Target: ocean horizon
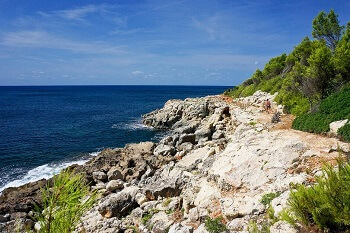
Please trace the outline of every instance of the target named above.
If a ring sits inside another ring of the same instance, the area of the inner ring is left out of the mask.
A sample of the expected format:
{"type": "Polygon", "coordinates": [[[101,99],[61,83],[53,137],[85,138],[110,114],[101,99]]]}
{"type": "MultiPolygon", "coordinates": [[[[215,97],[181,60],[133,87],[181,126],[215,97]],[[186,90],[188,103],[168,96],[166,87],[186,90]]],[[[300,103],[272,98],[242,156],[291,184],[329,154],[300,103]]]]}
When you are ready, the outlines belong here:
{"type": "Polygon", "coordinates": [[[75,163],[82,164],[105,148],[112,148],[123,147],[129,143],[135,143],[143,141],[158,141],[164,133],[145,126],[141,122],[141,115],[162,107],[168,99],[181,99],[219,94],[231,87],[223,86],[154,85],[65,85],[35,86],[0,86],[0,192],[7,187],[13,187],[44,178],[49,178],[64,168],[75,163]]]}

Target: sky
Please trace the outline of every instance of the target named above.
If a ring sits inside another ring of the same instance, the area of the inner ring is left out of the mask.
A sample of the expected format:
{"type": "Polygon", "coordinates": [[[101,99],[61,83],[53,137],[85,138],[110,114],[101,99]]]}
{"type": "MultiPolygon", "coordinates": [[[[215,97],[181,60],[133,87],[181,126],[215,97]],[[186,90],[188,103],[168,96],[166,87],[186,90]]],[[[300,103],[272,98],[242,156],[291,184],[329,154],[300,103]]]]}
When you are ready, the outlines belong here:
{"type": "Polygon", "coordinates": [[[256,69],[262,69],[268,60],[283,53],[289,53],[306,36],[311,37],[312,19],[322,10],[334,9],[339,15],[340,22],[345,25],[350,19],[350,0],[297,0],[293,1],[279,0],[252,0],[246,1],[236,0],[150,0],[82,1],[61,0],[57,1],[39,0],[0,0],[0,86],[13,85],[216,85],[231,86],[239,84],[251,76],[256,69]]]}

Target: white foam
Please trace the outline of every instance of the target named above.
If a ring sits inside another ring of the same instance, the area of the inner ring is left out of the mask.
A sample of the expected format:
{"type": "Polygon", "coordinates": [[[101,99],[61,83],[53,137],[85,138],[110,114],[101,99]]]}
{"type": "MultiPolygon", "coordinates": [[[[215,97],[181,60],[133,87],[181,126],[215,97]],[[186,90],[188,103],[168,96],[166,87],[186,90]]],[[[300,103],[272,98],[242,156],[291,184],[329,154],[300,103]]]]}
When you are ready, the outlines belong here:
{"type": "Polygon", "coordinates": [[[136,122],[124,123],[113,124],[111,128],[113,128],[125,130],[153,130],[153,127],[148,126],[143,124],[139,121],[134,121],[136,122]]]}
{"type": "MultiPolygon", "coordinates": [[[[48,179],[59,173],[62,170],[74,164],[82,165],[86,163],[89,159],[83,159],[81,160],[73,161],[69,162],[65,162],[58,164],[45,164],[35,168],[27,172],[27,174],[22,178],[8,183],[0,188],[0,194],[5,189],[11,187],[17,187],[25,184],[30,182],[34,182],[41,179],[48,179]]],[[[91,156],[96,156],[101,152],[99,151],[97,152],[90,153],[91,156]]]]}

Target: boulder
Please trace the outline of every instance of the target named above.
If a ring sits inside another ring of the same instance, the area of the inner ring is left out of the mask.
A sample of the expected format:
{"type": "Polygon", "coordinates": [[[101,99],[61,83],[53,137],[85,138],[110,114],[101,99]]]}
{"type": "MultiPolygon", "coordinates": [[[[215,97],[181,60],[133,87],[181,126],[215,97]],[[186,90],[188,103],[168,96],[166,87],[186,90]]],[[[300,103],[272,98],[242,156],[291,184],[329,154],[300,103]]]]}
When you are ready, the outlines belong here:
{"type": "Polygon", "coordinates": [[[107,176],[109,181],[114,180],[123,179],[123,176],[119,170],[115,167],[112,168],[108,171],[107,176]]]}
{"type": "Polygon", "coordinates": [[[344,126],[348,121],[348,119],[343,120],[337,121],[330,123],[329,128],[330,126],[330,134],[334,135],[338,135],[337,134],[338,129],[344,126]]]}
{"type": "Polygon", "coordinates": [[[220,130],[217,131],[213,133],[215,134],[212,135],[212,139],[215,140],[220,139],[225,137],[224,133],[220,130]]]}
{"type": "Polygon", "coordinates": [[[137,204],[135,200],[131,194],[127,192],[117,192],[119,193],[114,193],[109,195],[102,199],[100,204],[99,205],[98,210],[101,215],[106,218],[116,217],[119,218],[124,216],[130,212],[133,208],[137,207],[137,204]]]}
{"type": "Polygon", "coordinates": [[[195,131],[195,138],[196,142],[198,142],[202,139],[206,139],[207,140],[211,139],[212,133],[212,129],[211,131],[210,127],[205,127],[201,128],[195,131]]]}
{"type": "Polygon", "coordinates": [[[189,142],[184,142],[186,143],[183,143],[177,147],[179,149],[177,150],[184,151],[188,152],[192,150],[194,146],[193,144],[189,142]]]}
{"type": "Polygon", "coordinates": [[[171,197],[180,195],[181,191],[181,184],[179,179],[169,178],[165,179],[158,179],[154,182],[144,187],[146,197],[150,200],[154,200],[158,198],[159,197],[171,197]]]}
{"type": "Polygon", "coordinates": [[[95,182],[104,181],[108,180],[107,179],[107,177],[106,173],[105,173],[101,171],[96,171],[98,172],[93,172],[92,175],[95,182]]]}
{"type": "Polygon", "coordinates": [[[154,154],[157,155],[167,156],[171,155],[175,155],[176,151],[174,147],[172,146],[160,144],[160,145],[157,146],[154,150],[154,154]]]}
{"type": "Polygon", "coordinates": [[[148,224],[152,227],[152,232],[157,233],[166,233],[169,228],[173,223],[173,220],[164,212],[160,212],[153,215],[148,224]]]}
{"type": "Polygon", "coordinates": [[[114,191],[119,189],[119,190],[124,188],[124,184],[123,186],[124,182],[121,180],[112,180],[108,182],[106,186],[107,191],[113,192],[114,191]]]}
{"type": "Polygon", "coordinates": [[[184,134],[180,136],[178,144],[181,145],[183,143],[189,142],[190,143],[195,144],[196,139],[196,135],[194,134],[184,134]]]}

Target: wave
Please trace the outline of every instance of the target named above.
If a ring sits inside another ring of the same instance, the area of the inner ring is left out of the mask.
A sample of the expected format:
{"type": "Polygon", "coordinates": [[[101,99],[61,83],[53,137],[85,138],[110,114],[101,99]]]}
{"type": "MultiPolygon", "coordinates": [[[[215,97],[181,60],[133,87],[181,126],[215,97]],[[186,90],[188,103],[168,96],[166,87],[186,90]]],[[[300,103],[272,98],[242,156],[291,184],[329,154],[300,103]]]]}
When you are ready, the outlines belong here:
{"type": "Polygon", "coordinates": [[[74,164],[82,165],[86,163],[89,159],[90,158],[96,156],[101,152],[99,151],[95,152],[89,153],[90,157],[85,157],[79,160],[74,161],[64,162],[57,164],[45,164],[28,171],[26,175],[20,179],[15,180],[8,183],[0,188],[0,194],[5,189],[11,187],[18,187],[25,184],[30,182],[34,182],[44,178],[44,179],[48,179],[59,173],[62,170],[74,164]]]}
{"type": "Polygon", "coordinates": [[[154,130],[154,128],[153,127],[142,124],[141,119],[139,119],[126,123],[122,123],[113,124],[111,128],[123,130],[129,130],[133,131],[140,130],[154,130]]]}

